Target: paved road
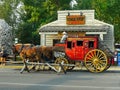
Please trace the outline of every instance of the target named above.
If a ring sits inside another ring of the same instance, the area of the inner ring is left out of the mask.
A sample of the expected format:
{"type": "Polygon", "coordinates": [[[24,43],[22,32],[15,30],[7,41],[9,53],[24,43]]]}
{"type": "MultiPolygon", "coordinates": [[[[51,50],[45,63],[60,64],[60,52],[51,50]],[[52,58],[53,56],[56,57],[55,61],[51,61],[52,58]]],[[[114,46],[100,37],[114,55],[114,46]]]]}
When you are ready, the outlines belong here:
{"type": "Polygon", "coordinates": [[[85,70],[77,71],[73,70],[75,71],[67,72],[67,74],[66,75],[62,74],[58,75],[53,71],[45,71],[33,72],[29,73],[25,72],[22,74],[19,73],[19,70],[16,69],[0,68],[0,90],[120,90],[120,70],[109,70],[105,72],[101,73],[91,73],[85,70]]]}

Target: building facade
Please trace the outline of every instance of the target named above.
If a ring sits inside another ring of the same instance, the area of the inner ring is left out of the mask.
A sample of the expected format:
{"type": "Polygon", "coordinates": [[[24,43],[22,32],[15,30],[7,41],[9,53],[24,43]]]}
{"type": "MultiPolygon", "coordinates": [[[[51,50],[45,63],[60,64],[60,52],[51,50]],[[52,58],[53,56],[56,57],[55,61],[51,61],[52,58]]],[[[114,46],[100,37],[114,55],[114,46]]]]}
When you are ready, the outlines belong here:
{"type": "Polygon", "coordinates": [[[60,11],[56,12],[58,13],[58,18],[57,20],[42,26],[39,30],[40,38],[41,42],[40,40],[41,45],[46,46],[52,46],[56,43],[59,42],[62,36],[62,32],[67,32],[69,37],[73,37],[86,36],[99,36],[100,39],[109,47],[111,51],[114,51],[114,26],[110,24],[100,21],[95,19],[95,11],[93,10],[66,10],[64,11],[60,11]]]}

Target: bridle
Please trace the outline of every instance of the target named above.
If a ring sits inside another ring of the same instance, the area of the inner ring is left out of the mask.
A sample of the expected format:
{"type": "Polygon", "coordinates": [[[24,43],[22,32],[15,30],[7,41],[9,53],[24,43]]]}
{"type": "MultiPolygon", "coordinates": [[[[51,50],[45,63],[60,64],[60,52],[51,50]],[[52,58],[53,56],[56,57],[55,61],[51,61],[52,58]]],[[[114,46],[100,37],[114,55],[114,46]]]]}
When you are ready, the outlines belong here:
{"type": "Polygon", "coordinates": [[[23,49],[24,48],[24,44],[22,44],[20,48],[19,49],[19,50],[16,49],[16,45],[13,45],[13,49],[14,49],[13,53],[16,55],[19,55],[23,49]]]}

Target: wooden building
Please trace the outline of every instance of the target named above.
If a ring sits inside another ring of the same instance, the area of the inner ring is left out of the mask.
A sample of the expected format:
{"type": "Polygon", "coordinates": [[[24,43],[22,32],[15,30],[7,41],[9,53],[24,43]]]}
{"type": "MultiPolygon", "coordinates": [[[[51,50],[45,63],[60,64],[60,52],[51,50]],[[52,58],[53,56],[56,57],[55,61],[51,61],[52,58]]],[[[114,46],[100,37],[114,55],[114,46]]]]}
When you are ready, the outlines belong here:
{"type": "Polygon", "coordinates": [[[100,21],[95,19],[95,11],[93,10],[66,10],[64,11],[60,11],[56,12],[58,13],[58,18],[57,20],[42,26],[39,30],[39,35],[40,33],[41,42],[40,40],[41,45],[49,46],[53,46],[55,43],[59,42],[62,36],[62,32],[67,32],[69,37],[87,36],[99,36],[101,40],[103,40],[106,45],[112,50],[110,51],[114,51],[114,29],[113,25],[100,21]]]}

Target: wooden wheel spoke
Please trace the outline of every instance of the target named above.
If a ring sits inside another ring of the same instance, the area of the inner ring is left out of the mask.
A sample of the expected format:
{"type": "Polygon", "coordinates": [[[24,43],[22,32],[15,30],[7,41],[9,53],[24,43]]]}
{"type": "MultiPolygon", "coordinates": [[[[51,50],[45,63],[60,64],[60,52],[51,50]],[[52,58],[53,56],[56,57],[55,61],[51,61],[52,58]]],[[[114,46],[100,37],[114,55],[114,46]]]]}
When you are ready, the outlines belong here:
{"type": "Polygon", "coordinates": [[[101,64],[97,64],[96,66],[95,64],[95,71],[98,72],[102,71],[104,69],[102,65],[101,64]]]}
{"type": "Polygon", "coordinates": [[[92,64],[87,64],[87,67],[90,68],[94,68],[94,65],[92,64]]]}
{"type": "Polygon", "coordinates": [[[102,57],[98,58],[101,60],[105,58],[103,55],[102,57]]]}
{"type": "Polygon", "coordinates": [[[100,56],[99,55],[99,51],[97,51],[96,57],[100,56]]]}
{"type": "Polygon", "coordinates": [[[87,66],[93,66],[93,63],[87,63],[87,66]]]}
{"type": "Polygon", "coordinates": [[[90,61],[94,60],[92,58],[94,57],[86,57],[86,61],[90,60],[90,61]]]}
{"type": "Polygon", "coordinates": [[[91,60],[91,58],[89,57],[87,57],[86,60],[91,60]]]}
{"type": "Polygon", "coordinates": [[[104,54],[100,53],[101,54],[97,57],[99,58],[104,54]]]}
{"type": "Polygon", "coordinates": [[[97,66],[97,68],[101,68],[103,66],[99,63],[97,66]]]}
{"type": "Polygon", "coordinates": [[[97,55],[96,51],[97,52],[98,51],[94,50],[94,57],[98,56],[97,55]]]}
{"type": "Polygon", "coordinates": [[[105,64],[106,62],[107,61],[101,60],[100,59],[99,64],[105,64]]]}
{"type": "Polygon", "coordinates": [[[90,53],[87,57],[93,58],[93,57],[90,53]]]}
{"type": "Polygon", "coordinates": [[[91,52],[92,57],[94,57],[94,52],[95,51],[91,52]]]}
{"type": "Polygon", "coordinates": [[[86,61],[87,63],[92,62],[92,60],[88,60],[86,61]]]}

